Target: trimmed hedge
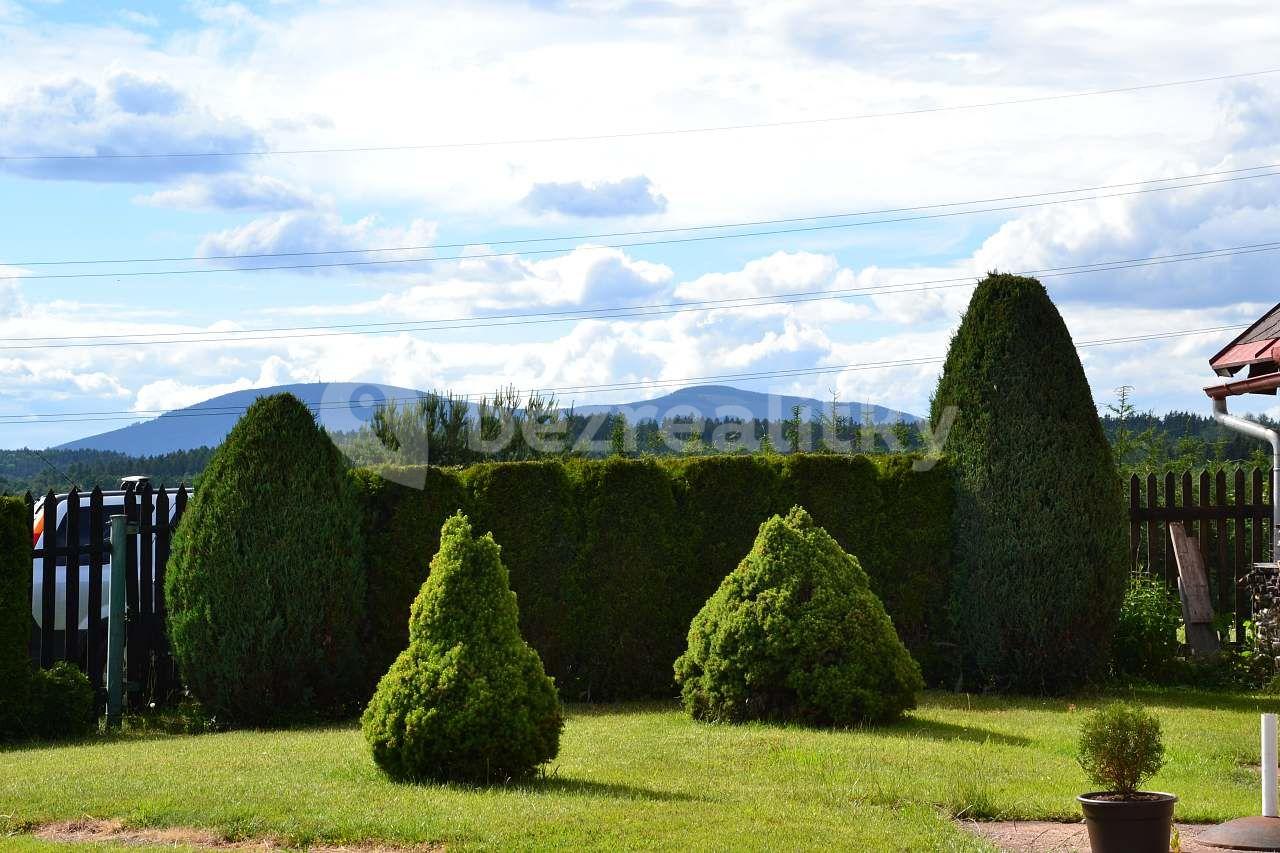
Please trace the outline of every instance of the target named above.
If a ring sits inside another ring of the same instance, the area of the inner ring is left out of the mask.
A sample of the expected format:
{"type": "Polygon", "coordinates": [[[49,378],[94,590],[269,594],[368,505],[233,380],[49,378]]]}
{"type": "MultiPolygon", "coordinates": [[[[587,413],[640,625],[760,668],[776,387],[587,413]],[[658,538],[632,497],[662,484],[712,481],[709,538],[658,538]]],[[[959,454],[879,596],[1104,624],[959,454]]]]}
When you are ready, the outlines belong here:
{"type": "MultiPolygon", "coordinates": [[[[518,598],[522,633],[541,656],[565,699],[605,701],[629,697],[674,695],[672,663],[684,649],[689,623],[750,548],[762,522],[796,504],[804,507],[867,572],[872,590],[882,599],[903,642],[921,664],[929,684],[951,683],[955,673],[948,611],[952,485],[945,462],[926,472],[913,472],[910,457],[731,455],[667,459],[621,459],[492,463],[463,470],[433,469],[433,486],[469,513],[477,532],[493,531],[518,598]]],[[[427,567],[438,540],[425,529],[436,526],[444,503],[399,487],[377,486],[376,472],[358,472],[368,517],[403,517],[403,524],[373,528],[390,534],[367,537],[402,567],[427,567]]],[[[369,607],[370,636],[404,631],[397,621],[413,599],[411,595],[392,606],[369,607]]],[[[370,564],[371,586],[378,568],[370,564]]]]}
{"type": "Polygon", "coordinates": [[[510,588],[517,595],[521,633],[539,653],[547,672],[556,674],[562,684],[566,682],[573,659],[563,585],[577,555],[578,531],[573,486],[565,466],[557,462],[527,461],[521,462],[483,464],[466,469],[461,477],[472,524],[478,532],[491,532],[501,548],[503,563],[508,568],[510,588]]]}
{"type": "Polygon", "coordinates": [[[192,694],[221,721],[241,725],[279,724],[348,713],[368,696],[359,634],[364,623],[365,593],[360,503],[343,458],[304,403],[288,393],[260,398],[252,404],[214,454],[195,495],[176,532],[166,577],[169,635],[174,657],[192,694]]]}
{"type": "Polygon", "coordinates": [[[378,615],[377,619],[366,619],[364,635],[367,691],[371,693],[377,682],[407,644],[410,605],[428,576],[428,564],[421,559],[422,553],[433,554],[439,549],[440,530],[446,519],[463,504],[465,491],[455,475],[439,468],[422,468],[415,472],[422,483],[421,490],[402,483],[393,471],[356,470],[352,473],[360,499],[365,544],[365,613],[378,615]]]}
{"type": "Polygon", "coordinates": [[[3,496],[0,500],[0,741],[15,739],[27,735],[27,717],[30,701],[31,664],[29,650],[31,615],[31,550],[28,509],[23,499],[3,496]]]}
{"type": "Polygon", "coordinates": [[[955,613],[958,637],[963,638],[965,673],[971,688],[1040,693],[1065,693],[1106,674],[1109,647],[1121,604],[1127,572],[1126,514],[1121,484],[1079,357],[1067,328],[1041,283],[1030,278],[992,273],[978,285],[951,344],[932,408],[935,424],[949,405],[960,409],[947,443],[955,471],[955,613]]]}

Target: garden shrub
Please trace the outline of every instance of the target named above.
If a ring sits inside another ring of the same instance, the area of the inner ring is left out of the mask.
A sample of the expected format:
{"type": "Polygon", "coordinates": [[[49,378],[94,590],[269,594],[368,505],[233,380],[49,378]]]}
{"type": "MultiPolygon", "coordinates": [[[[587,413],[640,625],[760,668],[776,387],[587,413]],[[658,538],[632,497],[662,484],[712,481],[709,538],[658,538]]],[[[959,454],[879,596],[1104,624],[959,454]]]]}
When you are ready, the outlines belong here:
{"type": "Polygon", "coordinates": [[[939,423],[947,406],[960,407],[947,444],[955,475],[953,612],[969,685],[979,688],[1062,694],[1106,673],[1110,641],[1119,612],[1127,571],[1125,511],[1120,482],[1079,358],[1065,324],[1041,284],[1034,279],[992,273],[978,285],[951,345],[933,404],[933,421],[939,423]]]}
{"type": "Polygon", "coordinates": [[[445,520],[464,504],[464,487],[455,471],[423,465],[412,470],[396,472],[362,469],[352,472],[362,509],[365,547],[366,619],[364,638],[365,696],[369,696],[379,679],[408,643],[409,607],[426,579],[427,566],[439,547],[439,531],[445,520]],[[421,482],[421,488],[401,484],[421,482]]]}
{"type": "Polygon", "coordinates": [[[467,518],[460,513],[447,520],[441,532],[441,546],[411,611],[408,645],[384,676],[362,717],[362,730],[378,766],[394,779],[408,781],[504,782],[525,777],[556,755],[563,722],[557,693],[536,652],[519,636],[517,598],[510,590],[499,547],[489,533],[476,539],[467,518]]]}
{"type": "Polygon", "coordinates": [[[1131,798],[1142,782],[1157,773],[1164,763],[1164,749],[1160,724],[1157,718],[1137,704],[1115,701],[1090,713],[1082,723],[1077,760],[1092,784],[1101,786],[1104,792],[1121,794],[1131,798]]]}
{"type": "Polygon", "coordinates": [[[437,470],[426,489],[437,497],[379,483],[377,471],[359,473],[369,544],[369,582],[371,589],[387,564],[399,579],[393,604],[369,604],[370,636],[393,636],[403,648],[404,617],[414,597],[406,579],[420,575],[439,537],[431,526],[442,513],[465,508],[477,529],[491,531],[501,547],[520,606],[521,629],[566,698],[606,701],[626,697],[674,695],[670,662],[683,651],[690,621],[751,546],[763,521],[797,503],[828,524],[837,541],[858,559],[929,684],[956,684],[949,610],[952,486],[947,463],[937,460],[930,471],[913,471],[913,456],[851,457],[828,454],[799,457],[742,454],[650,460],[621,459],[489,463],[460,471],[437,470]]]}
{"type": "Polygon", "coordinates": [[[31,678],[30,700],[31,704],[30,716],[31,734],[46,739],[79,738],[90,734],[96,727],[97,718],[94,705],[94,692],[86,675],[69,661],[59,661],[49,670],[34,669],[31,678]]]}
{"type": "Polygon", "coordinates": [[[166,581],[170,643],[189,690],[220,722],[238,725],[274,724],[347,713],[363,698],[364,680],[359,642],[365,599],[360,506],[342,457],[304,404],[290,394],[262,397],[252,404],[211,458],[198,491],[175,533],[166,581]]]}
{"type": "Polygon", "coordinates": [[[689,623],[728,574],[751,548],[762,520],[786,511],[789,505],[783,502],[780,456],[750,455],[743,454],[676,458],[662,464],[672,477],[681,534],[688,547],[688,559],[671,580],[673,620],[679,627],[678,638],[682,648],[689,623]]]}
{"type": "Polygon", "coordinates": [[[15,739],[27,735],[28,721],[31,661],[29,651],[31,616],[31,546],[28,509],[24,500],[14,497],[0,497],[0,741],[15,739]]]}
{"type": "Polygon", "coordinates": [[[510,585],[518,599],[521,633],[537,651],[547,671],[563,690],[573,676],[572,633],[564,592],[565,574],[571,567],[578,551],[578,522],[572,484],[564,465],[551,460],[478,465],[464,472],[471,520],[477,529],[490,532],[502,546],[503,563],[508,569],[510,585]]]}
{"type": "Polygon", "coordinates": [[[1177,632],[1182,623],[1181,605],[1178,598],[1161,579],[1143,574],[1135,574],[1130,577],[1123,600],[1112,645],[1113,667],[1117,676],[1154,681],[1160,681],[1170,676],[1176,667],[1179,648],[1177,632]]]}
{"type": "Polygon", "coordinates": [[[682,626],[672,602],[672,586],[688,559],[688,549],[678,520],[671,476],[655,462],[614,457],[573,468],[583,539],[566,586],[569,617],[576,626],[574,678],[566,686],[574,696],[589,700],[632,698],[659,695],[671,688],[671,663],[680,652],[682,626]]]}
{"type": "MultiPolygon", "coordinates": [[[[879,459],[881,510],[873,536],[880,547],[875,559],[858,558],[868,575],[872,591],[882,600],[903,642],[921,666],[927,684],[953,687],[959,671],[951,619],[951,516],[953,508],[953,489],[950,469],[944,460],[937,460],[926,470],[915,470],[916,459],[907,455],[891,455],[879,459]]],[[[857,554],[858,542],[845,548],[857,554]]]]}
{"type": "Polygon", "coordinates": [[[686,709],[696,718],[707,720],[791,720],[820,725],[843,725],[891,720],[915,705],[915,694],[924,687],[918,666],[902,644],[857,559],[848,554],[798,506],[785,517],[776,516],[762,524],[751,552],[725,580],[690,624],[687,650],[674,664],[686,709]]]}

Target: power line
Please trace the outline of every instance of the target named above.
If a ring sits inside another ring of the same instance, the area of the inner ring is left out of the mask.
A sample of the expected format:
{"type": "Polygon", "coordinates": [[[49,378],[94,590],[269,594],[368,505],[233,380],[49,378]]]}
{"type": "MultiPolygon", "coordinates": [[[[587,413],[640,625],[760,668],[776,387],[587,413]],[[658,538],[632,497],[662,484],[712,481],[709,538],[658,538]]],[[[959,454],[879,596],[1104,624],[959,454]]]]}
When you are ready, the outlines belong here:
{"type": "Polygon", "coordinates": [[[194,262],[217,260],[247,260],[273,258],[327,256],[345,254],[365,254],[464,248],[481,245],[488,246],[609,239],[663,234],[790,224],[856,217],[881,215],[1020,200],[1049,196],[1071,195],[1152,184],[1158,184],[1256,172],[1263,174],[1247,175],[1244,179],[1273,176],[1280,173],[1264,171],[1280,168],[1278,163],[1090,186],[902,207],[873,209],[807,216],[583,234],[503,239],[477,239],[462,243],[452,243],[306,251],[249,253],[187,256],[15,261],[5,261],[5,266],[18,267],[194,262]]]}
{"type": "Polygon", "coordinates": [[[0,156],[0,162],[220,158],[291,155],[368,153],[461,149],[521,145],[601,141],[666,136],[677,136],[817,125],[939,113],[980,110],[1008,106],[1050,102],[1097,96],[1120,94],[1265,76],[1280,72],[1280,68],[1120,87],[956,105],[927,107],[894,111],[763,122],[594,134],[368,146],[273,149],[248,149],[232,151],[119,153],[109,152],[55,154],[10,154],[0,156]]]}
{"type": "MultiPolygon", "coordinates": [[[[647,380],[605,384],[522,389],[515,392],[522,396],[529,393],[560,394],[591,394],[717,381],[744,381],[837,373],[849,371],[918,366],[945,362],[945,357],[923,357],[919,358],[767,371],[757,371],[657,380],[647,380]]],[[[141,414],[155,414],[160,410],[135,410],[131,411],[0,415],[0,424],[7,425],[29,423],[71,423],[136,419],[141,414]]],[[[1243,329],[1249,324],[1230,325],[1173,331],[1146,333],[1082,341],[1074,346],[1082,348],[1169,339],[1243,329]]],[[[243,413],[248,406],[200,407],[160,413],[169,418],[188,417],[212,417],[243,413]]],[[[329,401],[308,406],[315,412],[351,407],[353,401],[329,401]]],[[[453,394],[456,399],[471,400],[491,396],[487,394],[453,394]]],[[[403,398],[390,398],[379,402],[417,402],[419,396],[403,398]]]]}
{"type": "MultiPolygon", "coordinates": [[[[580,246],[575,250],[611,250],[758,237],[788,235],[884,224],[892,224],[1025,209],[1199,187],[1280,175],[1279,171],[1205,181],[1100,194],[1077,198],[1043,201],[922,215],[737,233],[693,236],[655,240],[580,246]]],[[[219,267],[203,269],[133,270],[128,271],[0,276],[0,280],[84,279],[198,275],[260,271],[290,271],[348,267],[380,266],[397,264],[475,260],[534,255],[556,254],[571,251],[568,247],[443,256],[260,266],[254,267],[219,267]]]]}
{"type": "MultiPolygon", "coordinates": [[[[94,348],[203,343],[237,343],[424,331],[445,331],[582,321],[656,317],[695,311],[735,310],[879,295],[891,295],[977,285],[973,275],[957,277],[848,288],[821,289],[774,294],[628,306],[574,309],[563,311],[496,314],[470,318],[271,328],[220,333],[198,332],[156,333],[164,337],[136,335],[67,336],[0,339],[0,351],[76,348],[94,348]]],[[[1253,254],[1280,250],[1280,241],[1020,271],[1016,274],[1051,278],[1253,254]]]]}

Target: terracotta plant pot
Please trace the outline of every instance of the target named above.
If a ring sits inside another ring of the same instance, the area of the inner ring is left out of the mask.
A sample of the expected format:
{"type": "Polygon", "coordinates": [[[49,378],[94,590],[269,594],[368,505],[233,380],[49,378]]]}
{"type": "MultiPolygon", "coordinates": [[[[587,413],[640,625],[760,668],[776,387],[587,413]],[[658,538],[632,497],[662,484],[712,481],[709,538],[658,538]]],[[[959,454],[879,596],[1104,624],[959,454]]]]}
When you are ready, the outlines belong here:
{"type": "Polygon", "coordinates": [[[1138,792],[1135,799],[1118,799],[1116,794],[1105,792],[1095,792],[1082,795],[1077,798],[1082,807],[1087,826],[1092,853],[1165,853],[1169,852],[1173,810],[1178,798],[1171,794],[1156,792],[1138,792]]]}

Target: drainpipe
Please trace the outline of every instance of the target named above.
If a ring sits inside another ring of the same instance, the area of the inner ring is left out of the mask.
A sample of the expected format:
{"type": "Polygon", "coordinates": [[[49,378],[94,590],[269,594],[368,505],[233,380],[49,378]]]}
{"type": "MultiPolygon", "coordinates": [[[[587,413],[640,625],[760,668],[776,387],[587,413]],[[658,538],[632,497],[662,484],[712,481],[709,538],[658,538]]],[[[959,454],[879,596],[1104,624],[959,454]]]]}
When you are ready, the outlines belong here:
{"type": "Polygon", "coordinates": [[[1273,457],[1272,486],[1273,516],[1273,561],[1280,563],[1280,432],[1265,427],[1255,422],[1228,414],[1227,396],[1213,396],[1214,420],[1228,428],[1253,438],[1270,443],[1273,457]]]}

